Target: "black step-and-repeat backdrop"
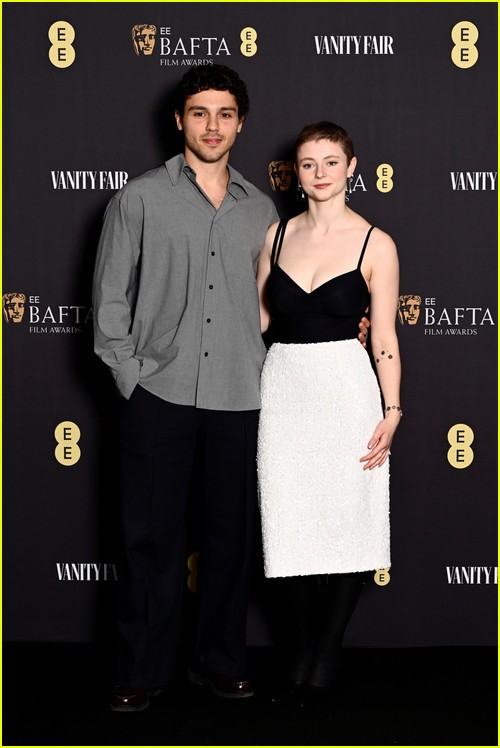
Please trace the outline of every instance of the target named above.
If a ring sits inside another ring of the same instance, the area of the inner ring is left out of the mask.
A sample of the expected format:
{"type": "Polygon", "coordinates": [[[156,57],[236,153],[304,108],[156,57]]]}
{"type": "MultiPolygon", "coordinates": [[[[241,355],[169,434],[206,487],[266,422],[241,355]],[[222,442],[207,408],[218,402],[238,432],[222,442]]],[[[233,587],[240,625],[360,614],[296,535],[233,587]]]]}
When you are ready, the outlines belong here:
{"type": "MultiPolygon", "coordinates": [[[[402,401],[404,416],[392,454],[392,568],[371,575],[346,637],[348,646],[484,645],[496,642],[496,375],[497,37],[497,3],[7,3],[3,5],[4,136],[3,283],[4,392],[4,635],[9,640],[92,641],[109,623],[116,584],[116,427],[118,400],[109,374],[93,354],[91,280],[102,215],[110,196],[131,178],[158,165],[181,149],[169,101],[175,84],[189,66],[222,63],[234,67],[248,84],[252,108],[231,157],[233,165],[273,198],[282,217],[297,211],[290,145],[304,124],[321,119],[336,121],[352,134],[359,160],[349,205],[395,238],[401,257],[401,279],[398,330],[404,366],[402,401]]],[[[262,580],[257,550],[254,591],[249,616],[249,643],[265,644],[273,640],[272,584],[262,580]]],[[[196,542],[189,542],[186,563],[186,598],[196,593],[196,542]]]]}

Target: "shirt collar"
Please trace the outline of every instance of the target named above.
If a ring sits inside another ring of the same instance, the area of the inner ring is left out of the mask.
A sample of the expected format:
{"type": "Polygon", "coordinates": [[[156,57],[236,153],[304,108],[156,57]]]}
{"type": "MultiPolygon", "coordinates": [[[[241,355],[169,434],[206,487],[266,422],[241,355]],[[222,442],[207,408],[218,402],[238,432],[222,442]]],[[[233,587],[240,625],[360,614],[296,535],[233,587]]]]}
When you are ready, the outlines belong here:
{"type": "MultiPolygon", "coordinates": [[[[188,165],[183,154],[182,153],[165,162],[166,169],[174,186],[178,183],[181,177],[182,173],[188,170],[193,174],[195,174],[194,170],[188,165]]],[[[228,164],[229,176],[228,190],[236,199],[243,196],[240,190],[242,190],[244,195],[248,196],[248,189],[246,181],[243,176],[228,164]]]]}

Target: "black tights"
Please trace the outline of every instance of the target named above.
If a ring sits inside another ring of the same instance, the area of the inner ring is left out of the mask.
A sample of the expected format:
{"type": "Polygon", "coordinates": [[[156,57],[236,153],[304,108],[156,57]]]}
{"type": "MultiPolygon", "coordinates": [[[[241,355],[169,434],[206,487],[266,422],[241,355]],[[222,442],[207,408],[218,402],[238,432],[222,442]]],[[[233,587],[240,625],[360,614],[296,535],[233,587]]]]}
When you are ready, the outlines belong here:
{"type": "Polygon", "coordinates": [[[339,665],[344,633],[358,601],[365,575],[361,573],[320,575],[293,577],[283,580],[288,593],[292,621],[295,625],[295,649],[288,677],[290,681],[306,683],[318,687],[329,687],[332,683],[339,665]]]}

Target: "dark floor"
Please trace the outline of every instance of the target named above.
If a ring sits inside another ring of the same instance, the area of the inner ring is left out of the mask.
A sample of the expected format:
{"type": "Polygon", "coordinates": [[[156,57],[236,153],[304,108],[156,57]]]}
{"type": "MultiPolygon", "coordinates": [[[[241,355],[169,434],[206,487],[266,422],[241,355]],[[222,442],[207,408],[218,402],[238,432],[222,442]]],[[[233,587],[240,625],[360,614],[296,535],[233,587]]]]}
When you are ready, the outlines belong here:
{"type": "Polygon", "coordinates": [[[174,692],[162,692],[147,711],[130,714],[112,713],[107,706],[110,673],[109,656],[97,645],[6,643],[4,647],[3,670],[3,746],[90,746],[251,745],[436,746],[497,746],[497,658],[495,648],[370,649],[345,649],[341,684],[327,705],[307,709],[270,703],[270,695],[274,689],[275,659],[272,648],[250,648],[249,653],[250,670],[257,693],[254,698],[234,700],[220,698],[197,686],[180,683],[174,692]]]}

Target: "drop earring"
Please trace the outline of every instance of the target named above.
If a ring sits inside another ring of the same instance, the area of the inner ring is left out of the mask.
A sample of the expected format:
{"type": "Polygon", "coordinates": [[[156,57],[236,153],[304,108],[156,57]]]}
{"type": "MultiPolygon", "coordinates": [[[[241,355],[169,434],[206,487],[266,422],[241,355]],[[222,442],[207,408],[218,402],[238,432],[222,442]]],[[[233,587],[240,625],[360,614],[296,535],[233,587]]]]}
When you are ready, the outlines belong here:
{"type": "Polygon", "coordinates": [[[346,183],[345,200],[346,203],[349,202],[349,194],[351,193],[352,189],[353,175],[351,175],[348,179],[346,183]]]}
{"type": "Polygon", "coordinates": [[[298,182],[297,187],[296,197],[298,202],[305,202],[306,198],[304,191],[300,182],[298,182]]]}

